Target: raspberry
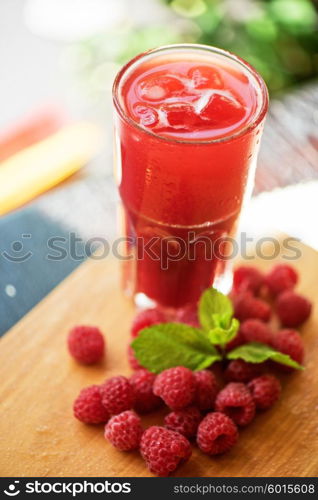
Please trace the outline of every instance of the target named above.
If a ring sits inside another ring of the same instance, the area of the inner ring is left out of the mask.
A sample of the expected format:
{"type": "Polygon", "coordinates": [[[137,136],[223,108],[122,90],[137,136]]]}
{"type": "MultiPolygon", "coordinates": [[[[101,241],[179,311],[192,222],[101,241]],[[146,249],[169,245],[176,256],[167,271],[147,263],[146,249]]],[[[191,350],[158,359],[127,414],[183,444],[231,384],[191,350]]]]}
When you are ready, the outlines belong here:
{"type": "Polygon", "coordinates": [[[249,292],[241,292],[233,297],[234,312],[234,316],[241,321],[244,321],[251,318],[255,318],[267,322],[270,318],[271,314],[271,310],[269,305],[264,301],[260,299],[256,298],[249,292]]]}
{"type": "Polygon", "coordinates": [[[290,327],[296,327],[300,325],[310,316],[311,310],[311,303],[304,297],[292,291],[287,290],[279,295],[276,301],[275,305],[277,314],[283,326],[290,327]]]}
{"type": "Polygon", "coordinates": [[[290,266],[285,264],[279,264],[272,268],[272,270],[267,274],[265,278],[265,282],[268,288],[272,295],[277,295],[282,292],[289,289],[293,289],[298,280],[298,275],[296,271],[290,266]]]}
{"type": "Polygon", "coordinates": [[[196,391],[194,403],[201,411],[211,410],[214,406],[215,399],[219,389],[216,379],[214,375],[211,371],[205,370],[194,372],[194,375],[196,383],[196,391]]]}
{"type": "Polygon", "coordinates": [[[112,417],[105,426],[105,438],[109,440],[113,445],[115,447],[122,451],[128,451],[138,449],[143,431],[140,418],[134,411],[125,411],[112,417]]]}
{"type": "Polygon", "coordinates": [[[245,343],[245,341],[240,331],[239,329],[235,336],[230,342],[226,344],[225,349],[228,352],[245,343]]]}
{"type": "Polygon", "coordinates": [[[292,359],[301,364],[303,360],[304,354],[304,348],[303,341],[301,337],[297,331],[289,329],[277,331],[272,343],[274,348],[283,353],[289,355],[292,359]]]}
{"type": "Polygon", "coordinates": [[[175,410],[184,408],[190,405],[194,399],[196,386],[195,379],[192,371],[182,366],[167,369],[158,375],[155,381],[153,389],[155,395],[160,396],[171,409],[175,410]]]}
{"type": "Polygon", "coordinates": [[[135,394],[133,388],[127,378],[123,376],[117,376],[111,378],[107,380],[101,385],[100,389],[102,396],[102,402],[106,409],[111,415],[115,415],[120,413],[124,411],[132,409],[135,403],[135,394]]]}
{"type": "Polygon", "coordinates": [[[240,266],[234,270],[233,279],[233,289],[236,293],[248,291],[254,293],[252,294],[257,294],[262,286],[264,281],[264,276],[259,270],[254,267],[248,266],[240,266]]]}
{"type": "Polygon", "coordinates": [[[273,405],[279,397],[281,392],[281,385],[279,381],[275,376],[269,375],[264,375],[253,379],[253,380],[248,383],[248,388],[252,395],[256,408],[263,410],[267,409],[273,405]]]}
{"type": "Polygon", "coordinates": [[[103,405],[99,386],[93,385],[86,388],[82,389],[79,395],[74,402],[73,407],[74,416],[79,420],[84,423],[91,424],[98,424],[107,422],[109,418],[109,413],[103,405]]]}
{"type": "Polygon", "coordinates": [[[137,412],[142,413],[147,413],[153,411],[161,406],[162,402],[161,398],[153,394],[153,387],[156,377],[156,375],[152,373],[145,369],[138,369],[130,378],[130,383],[134,390],[136,398],[134,408],[137,412]]]}
{"type": "Polygon", "coordinates": [[[271,345],[272,336],[272,332],[268,325],[258,319],[248,319],[241,324],[240,328],[240,332],[245,343],[252,342],[258,342],[271,345]]]}
{"type": "Polygon", "coordinates": [[[251,363],[246,362],[241,359],[237,359],[231,361],[228,365],[224,373],[226,380],[236,382],[240,382],[244,383],[249,381],[259,375],[260,371],[258,365],[251,363]]]}
{"type": "Polygon", "coordinates": [[[191,447],[189,442],[185,437],[178,433],[159,426],[151,426],[142,435],[140,446],[141,455],[145,460],[150,471],[160,476],[167,476],[176,469],[178,465],[187,461],[191,455],[191,447]]]}
{"type": "Polygon", "coordinates": [[[200,411],[196,407],[192,406],[181,410],[176,410],[168,414],[164,419],[165,423],[165,427],[173,431],[178,432],[188,438],[190,438],[196,435],[197,429],[202,417],[200,411]]]}
{"type": "Polygon", "coordinates": [[[215,406],[216,411],[226,413],[237,425],[244,426],[251,422],[255,415],[255,405],[251,395],[245,384],[236,382],[230,382],[225,388],[219,392],[216,399],[215,406]]]}
{"type": "Polygon", "coordinates": [[[131,328],[131,335],[133,338],[138,336],[140,330],[155,324],[163,323],[167,321],[166,317],[163,312],[155,308],[151,308],[153,309],[148,309],[140,311],[135,317],[132,323],[131,328]]]}
{"type": "Polygon", "coordinates": [[[138,370],[142,368],[144,368],[143,367],[136,358],[135,355],[134,351],[131,345],[128,345],[127,353],[128,359],[130,366],[133,370],[138,370]]]}
{"type": "Polygon", "coordinates": [[[226,415],[223,413],[216,412],[207,414],[198,427],[197,439],[197,443],[201,451],[210,455],[216,455],[224,453],[231,449],[238,439],[238,431],[234,422],[226,415]]]}
{"type": "Polygon", "coordinates": [[[92,364],[98,362],[103,357],[104,351],[104,339],[102,334],[97,327],[89,326],[76,326],[70,330],[67,341],[70,354],[78,361],[85,364],[92,364]]]}
{"type": "Polygon", "coordinates": [[[197,306],[187,306],[178,310],[175,317],[175,321],[179,323],[184,323],[194,327],[200,328],[197,311],[197,306]]]}

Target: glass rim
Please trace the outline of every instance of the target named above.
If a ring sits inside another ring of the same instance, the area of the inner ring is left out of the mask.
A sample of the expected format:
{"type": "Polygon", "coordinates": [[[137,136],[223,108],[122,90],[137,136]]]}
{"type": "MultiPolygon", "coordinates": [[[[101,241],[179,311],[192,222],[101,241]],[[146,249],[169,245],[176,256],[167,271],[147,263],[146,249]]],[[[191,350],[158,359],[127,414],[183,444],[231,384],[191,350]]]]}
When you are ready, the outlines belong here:
{"type": "Polygon", "coordinates": [[[233,139],[244,135],[259,125],[267,113],[269,100],[267,87],[263,79],[253,66],[240,57],[228,51],[212,46],[202,44],[184,43],[179,44],[173,44],[160,46],[146,51],[137,55],[131,59],[120,69],[115,78],[112,89],[113,103],[120,117],[129,124],[135,128],[159,140],[172,143],[179,143],[196,145],[197,144],[207,144],[227,142],[233,139]],[[212,139],[199,139],[179,138],[163,136],[148,129],[139,124],[131,118],[123,107],[120,102],[119,93],[120,84],[126,73],[133,64],[152,54],[160,53],[166,51],[184,49],[184,48],[205,50],[209,52],[216,53],[227,58],[235,61],[245,68],[254,78],[258,84],[262,101],[258,111],[251,117],[252,119],[241,129],[233,133],[226,136],[212,139]]]}

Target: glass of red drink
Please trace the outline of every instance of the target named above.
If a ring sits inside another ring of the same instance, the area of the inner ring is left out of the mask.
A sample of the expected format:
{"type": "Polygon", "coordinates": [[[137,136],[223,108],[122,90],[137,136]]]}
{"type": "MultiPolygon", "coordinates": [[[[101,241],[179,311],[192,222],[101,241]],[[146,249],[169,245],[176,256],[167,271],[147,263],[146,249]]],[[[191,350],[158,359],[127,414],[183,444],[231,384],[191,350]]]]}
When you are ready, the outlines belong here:
{"type": "Polygon", "coordinates": [[[268,96],[265,82],[250,65],[236,56],[220,49],[201,45],[186,44],[161,47],[139,55],[124,66],[115,79],[113,92],[115,111],[115,160],[117,181],[123,208],[126,248],[123,277],[125,290],[135,296],[137,303],[154,303],[167,308],[177,308],[196,303],[203,290],[212,285],[224,288],[230,243],[244,202],[251,194],[260,139],[268,104],[268,96]]]}

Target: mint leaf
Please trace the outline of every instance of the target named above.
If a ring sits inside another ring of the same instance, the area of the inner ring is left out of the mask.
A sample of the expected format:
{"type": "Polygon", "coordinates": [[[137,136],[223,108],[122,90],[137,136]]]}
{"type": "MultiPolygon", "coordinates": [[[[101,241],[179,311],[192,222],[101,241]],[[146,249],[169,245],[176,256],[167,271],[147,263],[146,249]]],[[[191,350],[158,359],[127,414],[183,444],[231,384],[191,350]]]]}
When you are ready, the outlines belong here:
{"type": "Polygon", "coordinates": [[[225,329],[229,326],[230,322],[231,322],[232,314],[228,313],[221,313],[223,314],[217,313],[213,313],[212,315],[212,319],[214,323],[215,327],[219,327],[225,329]]]}
{"type": "Polygon", "coordinates": [[[213,329],[208,332],[208,337],[212,344],[224,346],[234,338],[239,328],[240,323],[236,318],[232,318],[229,327],[225,329],[220,326],[213,329]]]}
{"type": "Polygon", "coordinates": [[[230,322],[233,315],[233,307],[230,299],[225,295],[213,288],[208,288],[201,296],[199,303],[199,319],[202,326],[205,330],[209,331],[215,328],[220,327],[226,329],[230,327],[230,322]]]}
{"type": "Polygon", "coordinates": [[[201,325],[208,333],[208,337],[211,343],[224,347],[235,336],[239,326],[238,320],[232,318],[233,314],[233,309],[231,301],[229,298],[212,287],[202,294],[199,303],[199,317],[201,325]]]}
{"type": "Polygon", "coordinates": [[[131,344],[136,357],[141,364],[149,370],[155,373],[158,373],[165,369],[176,366],[182,365],[193,370],[197,370],[206,368],[216,361],[221,359],[220,354],[210,342],[207,336],[203,331],[184,324],[174,323],[165,323],[151,326],[142,330],[136,339],[131,344]]]}
{"type": "Polygon", "coordinates": [[[253,342],[238,347],[228,353],[227,356],[228,359],[236,359],[240,358],[247,362],[256,363],[261,363],[265,361],[270,359],[274,361],[291,367],[300,370],[304,369],[304,367],[295,361],[289,356],[273,349],[267,345],[261,343],[253,342]]]}

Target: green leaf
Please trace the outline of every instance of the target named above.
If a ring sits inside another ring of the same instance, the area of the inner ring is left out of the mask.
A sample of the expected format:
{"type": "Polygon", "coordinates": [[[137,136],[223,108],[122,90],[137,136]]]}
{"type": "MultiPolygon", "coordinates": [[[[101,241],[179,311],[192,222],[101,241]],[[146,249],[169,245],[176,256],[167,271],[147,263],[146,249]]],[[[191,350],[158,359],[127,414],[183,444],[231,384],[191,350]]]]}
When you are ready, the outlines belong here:
{"type": "Polygon", "coordinates": [[[236,318],[232,318],[230,325],[227,329],[221,327],[217,327],[213,329],[208,332],[208,337],[212,344],[224,346],[234,338],[239,328],[240,323],[239,322],[236,318]]]}
{"type": "Polygon", "coordinates": [[[172,9],[176,12],[186,17],[193,18],[197,17],[205,13],[207,9],[207,6],[203,0],[172,0],[171,5],[172,9]]]}
{"type": "Polygon", "coordinates": [[[301,370],[305,368],[295,361],[289,356],[273,349],[267,345],[261,343],[253,342],[238,347],[228,353],[227,356],[228,359],[236,359],[240,358],[247,362],[256,363],[261,363],[270,359],[274,361],[296,369],[301,370]]]}
{"type": "Polygon", "coordinates": [[[215,326],[215,327],[219,327],[225,329],[227,329],[229,326],[231,322],[232,314],[228,312],[224,313],[213,313],[212,316],[212,320],[215,326]]]}
{"type": "Polygon", "coordinates": [[[310,0],[272,0],[270,6],[270,10],[274,19],[276,19],[284,25],[288,25],[293,26],[300,28],[301,27],[305,28],[307,26],[314,26],[316,19],[316,13],[315,8],[313,4],[310,0]]]}
{"type": "Polygon", "coordinates": [[[208,331],[218,327],[225,328],[229,328],[232,316],[233,316],[233,309],[231,301],[228,297],[217,290],[213,288],[208,288],[201,296],[199,303],[199,316],[200,322],[203,328],[208,331]]]}
{"type": "Polygon", "coordinates": [[[207,336],[203,331],[184,324],[174,323],[166,323],[164,324],[159,324],[143,329],[132,343],[132,347],[136,357],[141,364],[149,370],[155,373],[159,373],[163,370],[172,367],[181,365],[189,368],[193,370],[198,370],[206,368],[216,361],[221,359],[220,354],[210,342],[207,336]]]}

